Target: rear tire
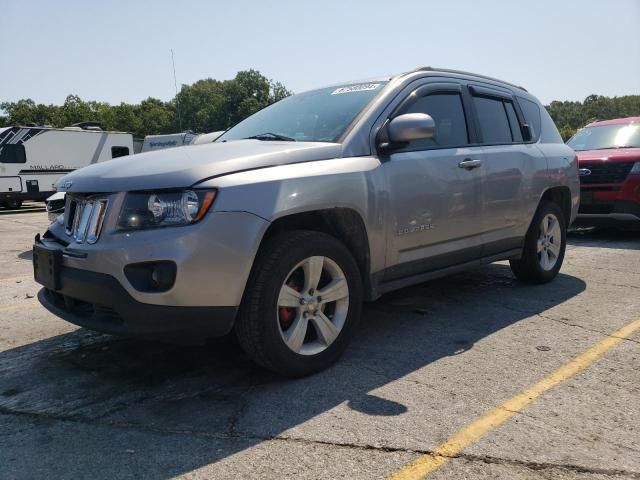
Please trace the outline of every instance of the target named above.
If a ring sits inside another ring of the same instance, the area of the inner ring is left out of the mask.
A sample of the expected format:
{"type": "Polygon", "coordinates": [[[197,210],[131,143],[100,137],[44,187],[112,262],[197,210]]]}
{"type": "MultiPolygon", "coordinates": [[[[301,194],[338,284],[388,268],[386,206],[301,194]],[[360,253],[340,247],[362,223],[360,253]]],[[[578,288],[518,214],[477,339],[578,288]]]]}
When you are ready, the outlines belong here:
{"type": "Polygon", "coordinates": [[[567,225],[562,210],[555,202],[543,201],[538,208],[526,235],[521,259],[509,261],[512,271],[519,280],[526,283],[537,284],[547,283],[556,277],[562,265],[566,247],[566,235],[567,225]]]}
{"type": "Polygon", "coordinates": [[[296,377],[308,375],[325,369],[339,358],[356,331],[360,316],[363,295],[361,278],[357,264],[348,249],[339,241],[327,234],[313,231],[288,231],[271,238],[261,247],[249,280],[235,326],[235,331],[242,348],[255,362],[268,369],[285,376],[296,377]]]}
{"type": "Polygon", "coordinates": [[[10,209],[17,209],[21,208],[22,204],[22,200],[14,199],[9,199],[4,202],[4,204],[5,208],[10,209]]]}

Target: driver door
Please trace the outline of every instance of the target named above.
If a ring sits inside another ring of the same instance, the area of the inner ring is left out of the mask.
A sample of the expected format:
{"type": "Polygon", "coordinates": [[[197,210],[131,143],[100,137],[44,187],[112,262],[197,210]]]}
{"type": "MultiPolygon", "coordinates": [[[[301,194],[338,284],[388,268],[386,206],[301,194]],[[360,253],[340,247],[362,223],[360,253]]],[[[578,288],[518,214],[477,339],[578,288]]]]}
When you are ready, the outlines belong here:
{"type": "Polygon", "coordinates": [[[480,258],[482,253],[481,202],[481,187],[484,171],[482,167],[481,149],[470,145],[469,113],[463,95],[462,84],[453,82],[426,84],[414,90],[392,116],[408,113],[426,113],[434,119],[436,129],[433,138],[414,141],[390,151],[383,166],[389,191],[389,224],[385,281],[436,270],[480,258]]]}

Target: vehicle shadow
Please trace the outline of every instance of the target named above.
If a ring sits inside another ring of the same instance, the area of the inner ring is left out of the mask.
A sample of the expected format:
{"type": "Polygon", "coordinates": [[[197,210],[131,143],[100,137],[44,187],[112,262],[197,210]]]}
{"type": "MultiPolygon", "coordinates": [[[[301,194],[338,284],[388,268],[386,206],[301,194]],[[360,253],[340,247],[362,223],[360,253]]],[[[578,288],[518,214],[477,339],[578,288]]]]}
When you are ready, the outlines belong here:
{"type": "Polygon", "coordinates": [[[183,347],[116,338],[82,330],[0,352],[0,418],[7,418],[4,438],[0,433],[0,452],[19,452],[24,461],[10,464],[15,477],[37,477],[39,472],[47,472],[50,477],[78,475],[94,478],[110,478],[119,472],[121,477],[133,469],[147,478],[170,478],[215,463],[298,427],[341,405],[372,421],[378,417],[395,417],[407,412],[408,406],[376,395],[375,389],[411,375],[437,361],[467,352],[479,341],[522,320],[570,300],[585,290],[584,281],[562,273],[551,285],[525,286],[516,281],[505,264],[494,264],[482,269],[404,289],[365,306],[360,333],[338,364],[314,376],[294,380],[284,379],[254,366],[232,341],[220,340],[206,347],[183,347]],[[44,428],[50,441],[43,446],[38,428],[44,428]],[[128,449],[135,449],[135,467],[127,455],[128,449]]]}
{"type": "Polygon", "coordinates": [[[33,251],[30,249],[29,249],[18,254],[17,257],[22,260],[32,261],[33,257],[33,251]]]}
{"type": "Polygon", "coordinates": [[[587,247],[640,250],[640,231],[622,230],[602,228],[592,228],[590,229],[582,229],[570,231],[567,238],[568,245],[573,245],[587,247]]]}

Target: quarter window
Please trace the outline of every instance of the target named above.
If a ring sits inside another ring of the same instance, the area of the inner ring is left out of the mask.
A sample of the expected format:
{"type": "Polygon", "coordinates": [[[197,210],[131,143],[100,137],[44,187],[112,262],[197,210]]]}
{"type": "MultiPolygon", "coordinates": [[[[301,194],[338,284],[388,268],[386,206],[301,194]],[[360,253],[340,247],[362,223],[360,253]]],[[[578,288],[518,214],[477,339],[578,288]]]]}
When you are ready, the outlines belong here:
{"type": "Polygon", "coordinates": [[[508,116],[503,101],[497,98],[479,97],[474,97],[473,99],[476,109],[483,143],[494,144],[505,144],[513,142],[508,116]]]}
{"type": "Polygon", "coordinates": [[[468,137],[465,114],[460,93],[433,93],[419,98],[400,113],[426,113],[432,117],[436,126],[433,138],[411,142],[408,146],[400,150],[418,150],[432,148],[442,148],[462,146],[468,144],[468,137]]]}
{"type": "Polygon", "coordinates": [[[520,106],[526,122],[531,130],[532,134],[532,140],[536,140],[539,138],[541,130],[541,114],[540,109],[537,104],[529,100],[519,97],[518,98],[518,102],[520,106]]]}

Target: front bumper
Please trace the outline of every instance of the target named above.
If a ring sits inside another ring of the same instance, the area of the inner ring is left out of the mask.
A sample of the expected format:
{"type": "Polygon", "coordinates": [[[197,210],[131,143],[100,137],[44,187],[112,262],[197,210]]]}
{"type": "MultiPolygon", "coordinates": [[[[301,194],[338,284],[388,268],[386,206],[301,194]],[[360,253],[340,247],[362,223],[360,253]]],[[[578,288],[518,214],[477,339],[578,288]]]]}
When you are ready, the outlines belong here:
{"type": "Polygon", "coordinates": [[[620,183],[596,184],[581,184],[581,199],[580,206],[576,220],[574,224],[580,226],[596,226],[611,227],[640,228],[640,175],[628,175],[624,182],[620,183]]]}
{"type": "Polygon", "coordinates": [[[38,299],[43,306],[56,315],[74,324],[98,331],[118,335],[164,340],[181,343],[195,344],[202,343],[209,338],[225,335],[233,328],[237,307],[180,307],[144,304],[133,299],[116,279],[108,275],[71,268],[63,267],[60,272],[60,288],[54,291],[43,287],[38,294],[38,299]]]}
{"type": "Polygon", "coordinates": [[[624,201],[609,202],[611,203],[603,202],[596,203],[581,208],[574,223],[577,226],[614,227],[620,227],[636,229],[640,229],[640,203],[624,201]]]}
{"type": "Polygon", "coordinates": [[[43,237],[43,242],[54,246],[71,241],[64,249],[62,262],[64,266],[109,275],[117,280],[132,298],[141,303],[171,306],[236,306],[240,304],[257,249],[263,234],[269,224],[266,220],[246,212],[210,212],[202,221],[190,226],[154,229],[132,232],[118,231],[106,221],[99,239],[95,244],[76,243],[64,233],[64,226],[57,223],[50,225],[48,233],[43,237]],[[125,274],[125,267],[132,263],[170,261],[178,265],[174,286],[166,292],[152,292],[136,289],[125,274]]]}
{"type": "Polygon", "coordinates": [[[131,232],[120,232],[107,228],[95,244],[76,243],[64,233],[64,227],[56,222],[50,226],[40,245],[60,253],[58,281],[41,291],[39,297],[42,304],[56,315],[77,325],[113,334],[155,338],[168,338],[183,343],[186,336],[188,343],[226,334],[232,327],[259,244],[268,222],[261,218],[246,212],[210,212],[200,223],[190,226],[131,232]],[[170,262],[175,265],[175,282],[165,291],[152,291],[140,287],[126,272],[127,266],[147,262],[170,262]]]}

